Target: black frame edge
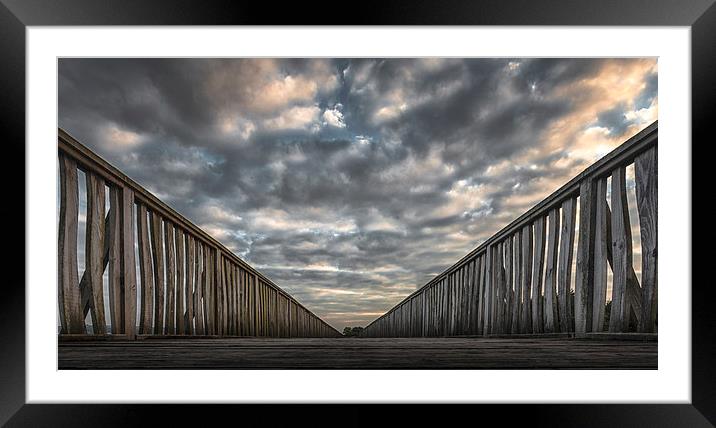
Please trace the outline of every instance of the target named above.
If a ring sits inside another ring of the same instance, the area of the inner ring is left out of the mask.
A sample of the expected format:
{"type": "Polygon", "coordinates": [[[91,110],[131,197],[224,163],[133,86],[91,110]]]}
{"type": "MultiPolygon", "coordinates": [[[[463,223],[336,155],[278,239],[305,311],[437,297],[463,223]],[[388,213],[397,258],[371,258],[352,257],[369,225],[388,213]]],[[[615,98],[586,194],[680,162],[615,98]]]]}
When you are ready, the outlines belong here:
{"type": "MultiPolygon", "coordinates": [[[[298,16],[302,23],[366,24],[549,25],[690,25],[692,33],[692,141],[709,142],[712,138],[711,123],[716,103],[716,54],[713,48],[716,37],[716,7],[713,0],[698,0],[687,4],[677,1],[590,1],[540,3],[536,10],[529,1],[489,1],[478,3],[462,0],[450,0],[438,10],[427,1],[407,2],[383,2],[366,7],[350,18],[335,16],[329,21],[311,16],[310,11],[298,13],[293,5],[277,16],[273,4],[180,1],[179,6],[168,8],[166,1],[96,2],[92,0],[76,0],[59,3],[43,0],[0,0],[0,48],[2,67],[0,114],[6,154],[16,164],[3,170],[7,183],[16,182],[19,170],[25,175],[25,27],[29,25],[142,25],[279,24],[295,23],[298,16]]],[[[24,186],[7,186],[9,200],[22,201],[22,209],[7,214],[17,222],[18,215],[25,227],[13,229],[6,239],[15,244],[6,265],[16,267],[3,285],[0,309],[0,422],[13,426],[76,425],[78,421],[88,425],[124,425],[142,420],[154,411],[183,424],[203,414],[202,421],[249,411],[244,405],[214,406],[201,410],[185,405],[25,405],[25,255],[24,232],[26,228],[24,186]]],[[[608,424],[654,426],[708,426],[716,422],[716,318],[713,314],[713,281],[699,282],[692,273],[692,405],[657,404],[567,405],[517,405],[517,412],[499,405],[480,405],[480,418],[491,413],[507,421],[521,418],[534,424],[596,426],[608,424]]],[[[346,425],[375,420],[379,404],[361,407],[330,406],[344,416],[346,425]]],[[[252,408],[242,421],[250,421],[256,415],[274,416],[278,413],[299,417],[324,413],[326,407],[306,406],[283,412],[271,412],[271,404],[252,408]]],[[[692,196],[707,191],[709,166],[692,164],[692,196]]],[[[692,265],[707,266],[709,252],[698,253],[692,242],[692,265]]],[[[443,424],[449,417],[437,406],[437,411],[419,415],[423,422],[438,414],[443,424]]],[[[693,210],[692,219],[709,214],[709,210],[693,210]]],[[[451,414],[462,417],[466,406],[450,406],[462,410],[451,414]]],[[[396,414],[415,413],[398,407],[396,414]]]]}

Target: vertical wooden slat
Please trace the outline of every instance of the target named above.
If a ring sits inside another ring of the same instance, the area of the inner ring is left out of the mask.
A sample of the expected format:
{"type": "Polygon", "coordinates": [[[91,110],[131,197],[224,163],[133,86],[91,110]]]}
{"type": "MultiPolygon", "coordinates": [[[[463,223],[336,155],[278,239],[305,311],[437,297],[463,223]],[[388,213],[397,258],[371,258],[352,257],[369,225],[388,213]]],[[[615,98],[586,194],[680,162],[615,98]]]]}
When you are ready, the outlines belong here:
{"type": "Polygon", "coordinates": [[[559,208],[555,208],[549,211],[549,227],[547,249],[545,279],[544,307],[545,333],[551,333],[559,330],[559,324],[556,289],[559,240],[560,223],[559,208]]]}
{"type": "Polygon", "coordinates": [[[513,238],[510,234],[505,241],[505,281],[506,285],[505,308],[505,320],[504,333],[511,333],[513,318],[512,319],[513,312],[514,301],[513,278],[513,238]]]}
{"type": "Polygon", "coordinates": [[[641,320],[639,324],[639,331],[651,333],[657,331],[657,302],[658,286],[657,282],[658,262],[657,254],[658,242],[657,224],[658,216],[658,158],[656,146],[639,155],[635,160],[636,200],[639,216],[641,243],[642,267],[642,293],[641,320]]]}
{"type": "Polygon", "coordinates": [[[185,238],[183,230],[176,228],[175,234],[176,260],[176,327],[177,333],[182,335],[186,333],[185,319],[186,307],[186,300],[185,269],[185,244],[184,246],[185,238]]]}
{"type": "Polygon", "coordinates": [[[607,287],[607,257],[610,240],[607,236],[607,221],[606,178],[597,179],[595,223],[594,250],[594,287],[593,302],[592,331],[597,332],[604,331],[605,306],[607,287]]]}
{"type": "Polygon", "coordinates": [[[532,333],[541,333],[544,331],[543,326],[543,306],[544,306],[542,293],[545,249],[545,216],[539,216],[534,223],[534,262],[532,268],[532,333]]]}
{"type": "Polygon", "coordinates": [[[532,267],[532,248],[533,242],[532,225],[528,224],[522,228],[522,244],[521,248],[522,254],[522,263],[521,272],[522,284],[521,288],[522,292],[522,310],[520,318],[520,333],[532,333],[531,281],[532,267]]]}
{"type": "Polygon", "coordinates": [[[154,212],[150,212],[151,228],[151,247],[155,288],[154,293],[154,328],[153,330],[155,335],[162,335],[164,332],[164,313],[165,291],[163,241],[162,224],[162,220],[161,216],[154,212]]]}
{"type": "Polygon", "coordinates": [[[482,334],[485,335],[489,334],[492,321],[491,316],[491,308],[493,288],[494,283],[493,278],[493,273],[494,269],[493,265],[492,246],[488,246],[486,250],[485,261],[486,268],[485,269],[486,274],[485,277],[485,288],[484,307],[483,311],[485,319],[482,334]]]}
{"type": "Polygon", "coordinates": [[[497,256],[496,260],[497,264],[497,277],[498,289],[497,312],[497,326],[494,332],[499,333],[505,333],[505,322],[506,318],[505,314],[506,304],[506,282],[504,264],[504,255],[506,243],[504,240],[497,245],[497,256]]]}
{"type": "Polygon", "coordinates": [[[480,308],[480,326],[478,334],[484,334],[485,326],[487,323],[486,305],[485,304],[487,289],[486,276],[487,255],[486,251],[481,257],[480,264],[480,302],[479,300],[480,308]]]}
{"type": "Polygon", "coordinates": [[[621,166],[612,172],[612,191],[611,196],[612,206],[611,225],[613,265],[613,281],[612,304],[610,318],[610,332],[626,332],[628,328],[629,316],[626,294],[627,288],[627,276],[632,267],[631,229],[627,201],[625,177],[625,167],[621,166]]]}
{"type": "Polygon", "coordinates": [[[62,332],[70,334],[82,334],[86,331],[80,303],[80,294],[77,249],[79,196],[76,161],[60,153],[59,157],[60,175],[60,206],[58,240],[58,286],[60,317],[62,332]]]}
{"type": "Polygon", "coordinates": [[[196,253],[195,240],[193,236],[187,233],[186,264],[186,304],[187,308],[186,313],[186,331],[190,336],[195,334],[194,320],[195,316],[194,304],[195,274],[195,261],[196,253]]]}
{"type": "Polygon", "coordinates": [[[522,324],[521,317],[522,312],[523,282],[522,259],[522,249],[523,245],[522,240],[522,231],[520,228],[514,235],[514,262],[515,276],[514,280],[515,286],[514,288],[515,296],[513,307],[513,318],[511,330],[512,335],[520,332],[522,324]]]}
{"type": "Polygon", "coordinates": [[[592,329],[592,322],[594,291],[594,246],[596,211],[596,204],[595,195],[596,187],[591,179],[584,179],[580,185],[580,197],[579,234],[577,254],[575,286],[575,306],[574,310],[575,324],[575,335],[583,336],[592,329]]]}
{"type": "Polygon", "coordinates": [[[175,242],[174,227],[172,223],[165,221],[165,240],[167,263],[167,296],[166,327],[167,334],[171,335],[175,334],[175,323],[176,315],[175,311],[176,303],[176,279],[175,275],[176,271],[176,265],[175,242]]]}
{"type": "Polygon", "coordinates": [[[575,198],[570,198],[562,203],[562,227],[560,241],[560,248],[558,272],[559,272],[558,283],[558,293],[560,329],[563,332],[572,332],[573,328],[571,320],[571,307],[569,298],[574,247],[576,213],[575,208],[575,198]]]}
{"type": "Polygon", "coordinates": [[[104,267],[103,263],[104,243],[105,192],[104,181],[94,173],[88,172],[86,176],[87,202],[86,225],[85,266],[92,296],[90,309],[94,334],[106,334],[106,325],[104,309],[103,284],[103,273],[104,267]]]}
{"type": "Polygon", "coordinates": [[[121,189],[113,185],[110,189],[108,220],[106,223],[105,238],[108,244],[108,274],[109,296],[109,303],[111,330],[112,334],[119,334],[124,332],[124,313],[123,309],[124,299],[124,293],[122,279],[122,252],[121,243],[122,239],[121,230],[121,212],[122,208],[120,200],[121,189]]]}
{"type": "Polygon", "coordinates": [[[205,318],[203,300],[203,289],[205,288],[206,276],[205,256],[206,246],[200,241],[196,239],[195,275],[196,275],[194,295],[195,327],[196,335],[203,335],[206,333],[205,328],[205,318]]]}
{"type": "Polygon", "coordinates": [[[140,334],[150,334],[152,327],[153,301],[153,281],[147,217],[147,211],[146,206],[142,204],[137,204],[137,228],[139,243],[138,243],[141,286],[140,334]]]}
{"type": "Polygon", "coordinates": [[[134,193],[132,189],[124,187],[122,191],[121,222],[120,221],[121,247],[123,297],[124,301],[123,306],[124,334],[133,339],[136,335],[137,301],[136,263],[135,256],[135,241],[134,226],[135,222],[134,207],[134,193]]]}

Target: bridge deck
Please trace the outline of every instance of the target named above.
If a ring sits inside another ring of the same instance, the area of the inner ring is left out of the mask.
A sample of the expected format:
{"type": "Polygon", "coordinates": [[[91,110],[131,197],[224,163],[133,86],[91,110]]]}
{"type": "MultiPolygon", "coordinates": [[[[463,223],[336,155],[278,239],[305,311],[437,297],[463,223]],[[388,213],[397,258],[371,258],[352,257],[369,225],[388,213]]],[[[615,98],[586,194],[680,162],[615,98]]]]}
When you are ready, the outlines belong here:
{"type": "Polygon", "coordinates": [[[132,341],[60,341],[58,348],[58,369],[530,369],[657,369],[657,341],[649,341],[554,338],[464,338],[323,338],[309,339],[263,338],[151,339],[132,341]]]}

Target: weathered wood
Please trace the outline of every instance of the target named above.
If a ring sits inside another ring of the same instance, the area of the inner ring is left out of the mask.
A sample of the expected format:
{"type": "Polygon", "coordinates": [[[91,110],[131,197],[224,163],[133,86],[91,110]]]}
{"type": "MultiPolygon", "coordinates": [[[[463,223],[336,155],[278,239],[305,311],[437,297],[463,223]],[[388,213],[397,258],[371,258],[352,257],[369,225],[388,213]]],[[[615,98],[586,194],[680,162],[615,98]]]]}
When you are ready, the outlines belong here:
{"type": "Polygon", "coordinates": [[[112,334],[120,334],[124,332],[124,324],[123,297],[124,293],[122,279],[122,255],[121,242],[122,238],[121,233],[121,204],[120,199],[121,190],[113,186],[110,189],[109,200],[110,204],[105,229],[105,241],[108,252],[108,267],[109,305],[111,329],[112,334]]]}
{"type": "Polygon", "coordinates": [[[594,245],[596,210],[596,187],[592,180],[587,179],[580,184],[580,197],[579,234],[576,265],[575,292],[574,302],[575,334],[580,337],[584,337],[587,332],[591,332],[594,291],[594,245]]]}
{"type": "Polygon", "coordinates": [[[196,284],[195,283],[195,266],[196,250],[195,239],[191,234],[187,234],[186,261],[186,318],[185,323],[186,333],[190,335],[195,335],[195,320],[194,297],[196,284]]]}
{"type": "Polygon", "coordinates": [[[513,287],[514,286],[513,275],[513,236],[508,236],[505,241],[505,280],[506,284],[505,321],[505,325],[504,332],[507,333],[511,332],[513,320],[513,309],[515,298],[513,287]]]}
{"type": "Polygon", "coordinates": [[[628,326],[627,279],[628,272],[631,268],[632,262],[631,230],[628,209],[625,178],[625,167],[619,167],[613,171],[611,200],[612,210],[611,223],[613,267],[613,280],[612,301],[609,332],[627,332],[628,326]]]}
{"type": "Polygon", "coordinates": [[[176,275],[176,257],[174,225],[170,222],[165,220],[164,238],[167,262],[166,269],[167,283],[166,287],[167,291],[167,296],[166,303],[167,307],[166,314],[166,329],[165,334],[172,335],[176,333],[176,275]]]}
{"type": "Polygon", "coordinates": [[[154,334],[159,335],[164,334],[165,296],[164,259],[162,220],[161,216],[153,212],[150,212],[151,230],[151,249],[153,265],[154,283],[154,334]]]}
{"type": "Polygon", "coordinates": [[[513,319],[511,329],[512,334],[520,333],[522,305],[522,257],[522,230],[520,229],[514,234],[514,257],[513,264],[515,272],[514,283],[514,299],[512,311],[512,317],[513,319]]]}
{"type": "Polygon", "coordinates": [[[534,227],[534,260],[532,268],[532,333],[541,333],[544,331],[543,324],[544,315],[543,314],[543,277],[544,267],[545,245],[545,217],[541,216],[535,220],[534,227]]]}
{"type": "Polygon", "coordinates": [[[592,332],[600,332],[604,330],[605,311],[607,287],[607,261],[608,247],[611,243],[607,233],[608,228],[606,191],[607,185],[606,178],[597,179],[596,200],[595,225],[594,246],[594,290],[593,301],[592,332]]]}
{"type": "Polygon", "coordinates": [[[123,308],[124,333],[128,338],[133,339],[136,335],[137,303],[137,291],[134,226],[135,222],[134,207],[134,193],[132,189],[127,188],[123,188],[121,194],[122,203],[121,210],[121,221],[120,223],[122,272],[123,308]]]}
{"type": "Polygon", "coordinates": [[[86,176],[87,201],[85,255],[85,267],[92,294],[90,310],[94,334],[106,334],[106,323],[104,310],[103,283],[103,272],[104,268],[103,259],[105,240],[104,220],[105,216],[105,193],[104,180],[89,171],[86,176]]]}
{"type": "Polygon", "coordinates": [[[186,329],[185,317],[186,309],[186,296],[185,253],[185,235],[183,230],[177,227],[175,230],[176,266],[176,281],[177,285],[176,290],[176,326],[177,334],[186,334],[187,330],[186,329]]]}
{"type": "Polygon", "coordinates": [[[58,239],[58,297],[61,328],[62,333],[77,334],[85,333],[85,326],[80,303],[80,295],[77,253],[78,220],[79,204],[78,175],[76,162],[72,159],[61,154],[59,158],[60,174],[60,205],[58,239]]]}
{"type": "Polygon", "coordinates": [[[205,247],[201,241],[195,240],[196,249],[195,250],[195,257],[194,261],[195,265],[195,271],[194,302],[193,302],[195,314],[195,334],[200,335],[205,334],[205,325],[203,301],[203,290],[205,286],[206,277],[205,266],[203,262],[205,247]]]}
{"type": "Polygon", "coordinates": [[[302,338],[157,338],[151,336],[139,341],[67,342],[59,341],[58,364],[60,369],[208,369],[212,370],[235,369],[454,369],[658,369],[658,342],[594,338],[589,340],[576,340],[564,337],[544,338],[480,338],[472,337],[450,338],[351,338],[347,337],[314,339],[302,338]]]}
{"type": "Polygon", "coordinates": [[[152,327],[153,303],[153,281],[147,217],[147,210],[145,205],[141,204],[137,204],[137,233],[139,241],[138,246],[139,261],[141,285],[141,299],[140,322],[139,332],[142,334],[150,334],[152,327]]]}
{"type": "Polygon", "coordinates": [[[559,275],[558,280],[558,302],[560,329],[561,332],[573,332],[571,303],[569,298],[574,247],[576,214],[575,207],[576,204],[575,199],[570,199],[562,203],[562,225],[560,241],[560,246],[558,271],[559,275]]]}
{"type": "Polygon", "coordinates": [[[658,161],[656,148],[652,148],[636,157],[635,164],[636,198],[639,217],[641,241],[642,271],[642,282],[641,286],[642,300],[641,314],[639,326],[639,332],[657,332],[657,326],[658,260],[657,256],[658,240],[657,228],[658,212],[658,161]]]}
{"type": "Polygon", "coordinates": [[[520,333],[532,333],[532,318],[531,287],[533,240],[532,224],[522,227],[522,266],[521,270],[522,274],[522,310],[520,318],[520,333]]]}
{"type": "MultiPolygon", "coordinates": [[[[92,293],[91,286],[89,281],[90,277],[89,272],[85,271],[82,275],[79,283],[81,307],[82,309],[82,316],[84,320],[89,313],[92,302],[92,293]]],[[[104,272],[109,263],[110,242],[109,239],[105,239],[104,244],[102,268],[104,272]]],[[[107,213],[104,224],[105,235],[107,237],[110,226],[110,214],[107,213]]]]}

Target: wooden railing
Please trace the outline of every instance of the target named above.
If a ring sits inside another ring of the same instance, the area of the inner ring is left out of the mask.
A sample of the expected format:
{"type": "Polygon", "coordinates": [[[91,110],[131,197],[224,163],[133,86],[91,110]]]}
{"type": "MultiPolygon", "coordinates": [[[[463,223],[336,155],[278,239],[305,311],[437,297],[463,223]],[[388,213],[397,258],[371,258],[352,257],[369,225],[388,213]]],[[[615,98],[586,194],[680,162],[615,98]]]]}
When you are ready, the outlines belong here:
{"type": "Polygon", "coordinates": [[[642,333],[657,333],[657,145],[658,123],[655,122],[594,164],[487,240],[474,250],[365,328],[362,335],[369,337],[394,337],[568,333],[578,336],[599,332],[623,333],[635,330],[642,333]],[[631,227],[627,200],[626,167],[634,163],[636,197],[641,238],[641,285],[633,268],[631,227]],[[613,273],[609,323],[605,328],[608,269],[613,273]],[[575,239],[577,240],[576,275],[573,295],[571,289],[575,239]],[[611,176],[611,210],[607,201],[607,180],[611,176]],[[579,206],[579,233],[575,236],[577,203],[579,206]]]}
{"type": "Polygon", "coordinates": [[[61,334],[123,335],[131,339],[141,335],[178,335],[316,337],[342,336],[339,332],[323,321],[272,282],[202,230],[59,128],[60,211],[58,237],[58,296],[61,334]],[[82,171],[86,179],[85,269],[80,279],[78,268],[78,236],[79,204],[78,171],[82,171]],[[104,291],[108,291],[109,314],[105,313],[104,291]],[[86,330],[85,319],[91,313],[91,332],[86,330]],[[109,208],[105,210],[106,188],[109,193],[109,208]]]}

